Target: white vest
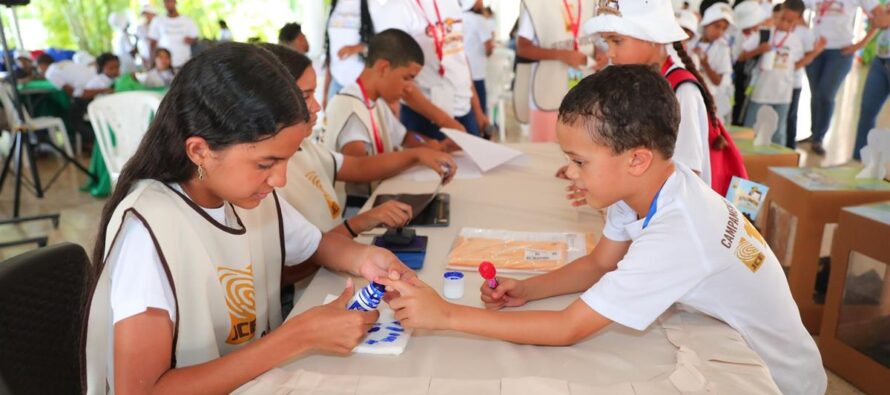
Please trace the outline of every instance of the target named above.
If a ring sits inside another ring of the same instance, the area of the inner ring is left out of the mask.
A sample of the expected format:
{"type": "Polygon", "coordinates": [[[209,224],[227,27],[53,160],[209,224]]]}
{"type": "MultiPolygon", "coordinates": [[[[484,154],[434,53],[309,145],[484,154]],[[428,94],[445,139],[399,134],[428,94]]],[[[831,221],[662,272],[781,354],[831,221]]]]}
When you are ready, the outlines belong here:
{"type": "MultiPolygon", "coordinates": [[[[227,223],[237,223],[237,228],[218,223],[187,197],[157,180],[144,180],[137,183],[116,209],[108,225],[105,246],[106,260],[125,221],[129,217],[141,221],[151,235],[171,286],[176,302],[176,317],[171,368],[186,367],[216,359],[248,344],[281,324],[280,283],[284,255],[283,226],[277,194],[264,200],[255,209],[245,210],[226,204],[227,223]]],[[[107,392],[108,353],[109,338],[114,334],[108,332],[111,319],[110,296],[110,266],[102,267],[98,282],[90,298],[85,349],[87,394],[103,394],[107,392]]]]}
{"type": "Polygon", "coordinates": [[[278,190],[280,196],[298,210],[308,220],[323,232],[327,232],[342,223],[343,211],[345,200],[335,191],[336,171],[336,162],[331,152],[310,139],[304,139],[300,150],[293,155],[288,162],[287,173],[288,177],[286,186],[278,190]]]}
{"type": "MultiPolygon", "coordinates": [[[[364,126],[371,142],[371,149],[368,155],[377,155],[376,146],[377,140],[374,135],[371,120],[371,113],[365,104],[364,98],[341,92],[331,99],[326,110],[327,124],[321,140],[330,151],[337,151],[337,141],[348,121],[354,114],[364,126]]],[[[386,119],[387,106],[384,100],[377,100],[374,109],[374,118],[385,152],[393,152],[394,148],[386,119]]]]}
{"type": "MultiPolygon", "coordinates": [[[[543,48],[573,49],[573,34],[568,28],[569,20],[563,2],[551,0],[522,0],[534,27],[539,46],[543,48]]],[[[568,92],[569,77],[569,66],[558,60],[539,60],[532,77],[532,85],[531,90],[534,102],[538,109],[542,111],[557,111],[562,100],[568,92]]],[[[579,24],[583,23],[593,17],[595,6],[593,0],[576,0],[582,2],[581,14],[579,24]]],[[[579,42],[580,46],[579,50],[585,54],[593,54],[592,40],[584,39],[579,42]]],[[[578,18],[577,11],[577,2],[569,2],[573,18],[578,18]]]]}

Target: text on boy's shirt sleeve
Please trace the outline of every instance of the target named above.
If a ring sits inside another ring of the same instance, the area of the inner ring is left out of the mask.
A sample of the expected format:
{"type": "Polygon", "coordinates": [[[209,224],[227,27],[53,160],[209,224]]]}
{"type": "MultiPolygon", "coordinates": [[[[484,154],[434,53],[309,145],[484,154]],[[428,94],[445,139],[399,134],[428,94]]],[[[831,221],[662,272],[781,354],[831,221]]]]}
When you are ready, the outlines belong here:
{"type": "Polygon", "coordinates": [[[644,235],[634,241],[624,258],[618,264],[617,269],[605,275],[580,297],[591,309],[615,322],[637,330],[644,330],[678,300],[697,286],[708,275],[699,248],[682,230],[670,229],[671,225],[662,221],[651,225],[644,235]]]}

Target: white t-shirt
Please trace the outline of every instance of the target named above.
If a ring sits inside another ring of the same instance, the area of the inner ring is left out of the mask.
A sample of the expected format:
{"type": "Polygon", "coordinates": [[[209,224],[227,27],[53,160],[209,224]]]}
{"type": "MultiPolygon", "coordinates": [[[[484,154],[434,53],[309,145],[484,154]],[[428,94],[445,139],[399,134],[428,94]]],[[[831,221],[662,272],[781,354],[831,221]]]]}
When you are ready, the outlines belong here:
{"type": "Polygon", "coordinates": [[[149,26],[144,23],[137,26],[135,35],[137,39],[137,47],[139,55],[143,58],[151,59],[152,55],[150,45],[148,32],[149,26]]]}
{"type": "Polygon", "coordinates": [[[93,90],[106,89],[111,88],[114,84],[114,80],[105,74],[104,73],[100,73],[91,78],[84,87],[85,90],[93,90]]]}
{"type": "MultiPolygon", "coordinates": [[[[815,38],[811,30],[805,26],[799,26],[794,29],[794,34],[800,38],[804,54],[804,57],[809,52],[813,51],[815,43],[815,38]]],[[[801,67],[795,72],[794,86],[793,84],[794,89],[801,89],[803,85],[803,79],[805,72],[805,68],[801,67]]]]}
{"type": "MultiPolygon", "coordinates": [[[[804,48],[802,40],[793,32],[784,32],[773,29],[771,33],[770,43],[773,47],[773,52],[762,55],[758,64],[758,68],[754,72],[756,80],[751,98],[753,102],[765,104],[787,104],[791,102],[796,71],[795,65],[804,55],[804,48]]],[[[743,45],[744,51],[751,51],[759,46],[759,36],[751,36],[743,45]]]]}
{"type": "Polygon", "coordinates": [[[84,88],[97,74],[96,67],[81,65],[69,60],[63,60],[50,65],[46,73],[46,79],[52,83],[56,88],[61,89],[66,85],[70,86],[74,89],[73,96],[78,97],[82,96],[84,88]]]}
{"type": "Polygon", "coordinates": [[[687,168],[678,162],[676,171],[665,183],[656,199],[656,211],[644,229],[645,213],[637,213],[622,201],[608,208],[603,236],[613,241],[632,241],[630,248],[615,270],[606,274],[580,297],[591,309],[617,323],[643,331],[675,302],[722,320],[739,332],[753,350],[764,360],[779,388],[786,395],[825,394],[826,378],[818,349],[802,323],[782,268],[766,242],[730,203],[713,191],[687,168]]]}
{"type": "Polygon", "coordinates": [[[890,29],[884,29],[878,34],[877,43],[876,49],[877,51],[876,55],[881,58],[885,59],[890,58],[890,29]]]}
{"type": "Polygon", "coordinates": [[[175,76],[171,69],[161,70],[153,68],[147,71],[142,77],[140,81],[145,86],[154,88],[161,87],[170,87],[175,76]]]}
{"type": "MultiPolygon", "coordinates": [[[[370,134],[364,124],[353,114],[347,121],[337,139],[336,148],[338,152],[342,152],[344,146],[350,142],[359,141],[365,143],[366,150],[370,155],[375,151],[369,136],[370,134]]],[[[407,134],[407,129],[394,114],[383,99],[379,99],[371,105],[375,109],[379,106],[383,106],[385,117],[383,120],[375,119],[379,126],[384,126],[390,133],[390,140],[394,147],[401,146],[407,134]]],[[[353,83],[344,87],[341,93],[351,95],[359,98],[363,97],[360,89],[357,84],[353,83]]]]}
{"type": "MultiPolygon", "coordinates": [[[[677,139],[673,156],[674,160],[684,164],[691,169],[700,173],[706,184],[710,185],[711,181],[708,117],[702,94],[698,87],[692,84],[683,84],[675,91],[679,103],[681,115],[677,139]]],[[[678,68],[681,63],[672,48],[668,47],[668,51],[674,59],[674,65],[669,71],[678,68]]]]}
{"type": "Polygon", "coordinates": [[[861,7],[867,14],[880,4],[878,0],[804,0],[805,5],[814,12],[813,23],[813,33],[815,37],[824,36],[827,40],[826,49],[839,49],[851,45],[854,37],[854,21],[857,7],[861,7]]]}
{"type": "MultiPolygon", "coordinates": [[[[343,60],[337,54],[342,47],[355,45],[361,43],[360,30],[361,25],[360,8],[360,0],[338,0],[337,4],[332,12],[327,26],[330,43],[330,65],[332,77],[342,86],[352,83],[356,80],[365,66],[361,57],[357,53],[343,60]]],[[[368,1],[369,12],[379,7],[378,1],[368,1]]]]}
{"type": "Polygon", "coordinates": [[[716,103],[718,116],[722,118],[731,113],[731,99],[734,93],[732,79],[733,68],[731,56],[731,50],[728,42],[725,38],[721,38],[713,42],[707,43],[698,40],[692,43],[689,52],[693,52],[696,48],[706,55],[709,65],[714,71],[722,76],[720,85],[715,85],[702,69],[701,73],[705,80],[707,87],[712,94],[716,103]]]}
{"type": "Polygon", "coordinates": [[[472,82],[463,43],[463,24],[462,11],[458,0],[421,0],[422,9],[415,0],[390,0],[372,15],[377,32],[391,28],[396,28],[411,34],[423,50],[425,59],[424,67],[416,80],[423,93],[438,107],[456,117],[465,116],[472,110],[472,82]],[[437,4],[447,35],[443,48],[443,58],[441,62],[445,71],[444,78],[439,75],[440,65],[430,26],[439,26],[435,5],[437,4]]]}
{"type": "Polygon", "coordinates": [[[197,38],[199,33],[197,26],[193,20],[186,16],[180,15],[174,18],[159,15],[154,18],[150,24],[148,34],[151,39],[158,41],[157,46],[168,49],[171,54],[171,63],[174,68],[180,67],[191,58],[191,45],[184,42],[185,38],[197,38]]]}
{"type": "MultiPolygon", "coordinates": [[[[115,243],[110,252],[108,263],[117,262],[111,266],[111,290],[110,294],[112,314],[112,320],[109,324],[112,329],[109,333],[113,333],[113,325],[121,320],[143,313],[149,308],[166,310],[172,322],[176,323],[176,303],[169,281],[150,234],[142,222],[129,216],[124,222],[115,243]]],[[[304,262],[314,254],[321,240],[321,232],[304,218],[296,209],[285,201],[280,199],[285,245],[285,264],[291,266],[304,262]]],[[[226,223],[225,207],[211,209],[203,208],[208,215],[221,224],[234,225],[226,223]]],[[[113,361],[114,345],[113,336],[109,338],[109,361],[113,361]]],[[[109,363],[108,380],[113,380],[113,363],[109,363]]],[[[170,184],[178,191],[187,196],[179,184],[170,184]]]]}
{"type": "Polygon", "coordinates": [[[485,50],[485,43],[493,39],[493,31],[487,19],[482,15],[472,11],[463,11],[464,27],[464,44],[471,71],[471,77],[474,81],[485,80],[487,54],[485,50]]]}

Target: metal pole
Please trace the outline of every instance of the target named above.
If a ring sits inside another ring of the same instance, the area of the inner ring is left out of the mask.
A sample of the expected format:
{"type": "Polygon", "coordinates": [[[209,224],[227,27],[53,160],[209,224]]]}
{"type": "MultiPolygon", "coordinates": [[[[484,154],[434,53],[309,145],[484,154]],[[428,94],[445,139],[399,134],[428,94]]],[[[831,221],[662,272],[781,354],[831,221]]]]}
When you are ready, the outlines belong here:
{"type": "Polygon", "coordinates": [[[25,45],[21,34],[21,30],[19,24],[19,20],[18,20],[16,8],[12,7],[8,7],[11,10],[12,18],[15,30],[17,41],[17,48],[20,50],[24,50],[28,48],[25,45]]]}

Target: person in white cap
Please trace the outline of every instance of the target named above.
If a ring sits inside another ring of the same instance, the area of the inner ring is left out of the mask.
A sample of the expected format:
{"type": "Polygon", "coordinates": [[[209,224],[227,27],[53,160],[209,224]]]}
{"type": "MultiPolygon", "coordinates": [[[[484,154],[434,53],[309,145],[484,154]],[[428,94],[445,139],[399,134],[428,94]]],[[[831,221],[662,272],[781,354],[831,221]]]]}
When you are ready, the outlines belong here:
{"type": "Polygon", "coordinates": [[[681,111],[681,123],[674,156],[675,160],[686,165],[720,194],[725,194],[729,188],[731,177],[747,178],[747,173],[740,153],[716,112],[716,106],[713,97],[705,85],[705,79],[701,76],[691,58],[682,44],[688,37],[676,20],[669,0],[663,0],[642,2],[630,0],[601,0],[595,17],[585,23],[585,34],[600,34],[610,44],[609,56],[614,64],[644,64],[660,70],[676,92],[681,111]]]}
{"type": "Polygon", "coordinates": [[[133,56],[135,48],[128,31],[130,23],[127,13],[120,11],[110,13],[108,17],[108,22],[113,32],[112,49],[111,53],[118,57],[120,64],[120,75],[133,74],[136,70],[136,65],[133,56]]]}
{"type": "Polygon", "coordinates": [[[440,129],[447,128],[464,131],[479,136],[488,124],[488,119],[483,112],[472,82],[470,69],[463,44],[464,25],[461,15],[462,10],[458,0],[388,0],[373,17],[376,31],[382,31],[392,28],[402,30],[412,35],[424,51],[425,62],[424,67],[416,79],[417,89],[411,89],[404,99],[400,112],[400,120],[407,129],[441,141],[449,141],[440,129]]]}
{"type": "MultiPolygon", "coordinates": [[[[732,124],[737,125],[743,124],[745,115],[744,111],[747,99],[746,90],[749,84],[751,73],[756,66],[757,60],[743,54],[742,45],[752,35],[760,34],[761,25],[770,18],[770,13],[766,13],[756,1],[743,1],[734,8],[734,23],[730,36],[732,57],[734,64],[734,74],[733,81],[735,89],[732,113],[732,124]]],[[[761,39],[761,43],[768,41],[768,37],[764,35],[761,39]]]]}
{"type": "Polygon", "coordinates": [[[571,87],[575,85],[586,74],[590,74],[588,54],[593,54],[593,49],[589,42],[579,41],[581,24],[593,16],[595,7],[594,0],[522,0],[518,25],[517,56],[536,61],[533,66],[530,79],[529,116],[531,127],[531,140],[537,142],[556,141],[556,120],[559,103],[571,87]]]}
{"type": "Polygon", "coordinates": [[[151,4],[146,3],[141,8],[141,14],[144,19],[143,23],[139,24],[136,29],[136,44],[139,56],[141,57],[142,70],[149,70],[152,66],[153,53],[148,32],[151,22],[157,14],[157,12],[151,4]]]}
{"type": "Polygon", "coordinates": [[[732,63],[730,46],[724,35],[727,30],[733,23],[733,11],[727,3],[716,3],[706,10],[701,22],[702,30],[701,37],[691,45],[691,51],[699,58],[700,70],[704,75],[706,85],[714,97],[716,103],[717,115],[725,123],[730,122],[731,110],[731,97],[733,92],[732,83],[732,63]]]}
{"type": "Polygon", "coordinates": [[[97,74],[96,68],[92,66],[95,60],[91,55],[82,51],[77,52],[72,60],[65,60],[52,63],[47,69],[45,73],[45,78],[57,88],[64,91],[71,97],[80,97],[86,84],[97,74]]]}
{"type": "Polygon", "coordinates": [[[742,45],[746,53],[751,51],[761,56],[755,74],[752,94],[745,118],[744,126],[751,127],[756,123],[759,107],[771,106],[779,116],[778,128],[773,136],[773,142],[780,145],[786,145],[787,118],[793,93],[795,75],[797,71],[811,62],[825,48],[825,40],[820,40],[808,51],[801,37],[793,32],[802,19],[802,14],[805,9],[802,0],[786,0],[782,7],[779,20],[770,33],[770,40],[766,45],[759,43],[759,37],[752,37],[742,45]]]}
{"type": "Polygon", "coordinates": [[[697,15],[692,11],[688,10],[681,10],[676,12],[677,22],[683,29],[689,37],[687,40],[692,40],[697,36],[697,32],[699,24],[699,19],[697,15]]]}
{"type": "Polygon", "coordinates": [[[196,41],[199,33],[197,25],[190,17],[181,15],[179,13],[176,6],[177,0],[164,0],[164,5],[167,12],[166,16],[158,16],[154,18],[149,26],[149,36],[152,52],[158,47],[162,47],[168,49],[171,54],[173,68],[176,70],[182,67],[192,56],[191,47],[196,41]]]}
{"type": "Polygon", "coordinates": [[[871,26],[867,36],[854,44],[854,20],[858,8],[862,9],[870,18],[882,20],[886,18],[887,13],[879,0],[804,0],[805,5],[814,13],[813,30],[816,37],[825,37],[827,41],[826,48],[806,69],[811,95],[812,151],[818,155],[824,155],[823,139],[831,124],[837,92],[851,68],[854,54],[871,40],[877,32],[875,25],[871,26]]]}

